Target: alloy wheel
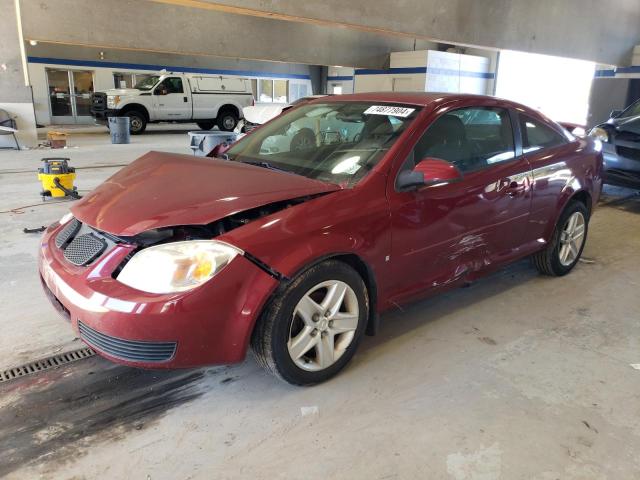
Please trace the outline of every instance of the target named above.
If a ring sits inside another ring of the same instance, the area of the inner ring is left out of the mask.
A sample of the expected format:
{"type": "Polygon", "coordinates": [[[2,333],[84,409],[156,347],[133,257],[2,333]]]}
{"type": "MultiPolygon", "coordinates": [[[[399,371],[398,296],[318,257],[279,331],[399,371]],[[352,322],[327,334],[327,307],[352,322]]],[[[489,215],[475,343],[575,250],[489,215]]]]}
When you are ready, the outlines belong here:
{"type": "Polygon", "coordinates": [[[318,371],[326,369],[335,363],[344,353],[355,337],[359,319],[359,308],[357,296],[354,291],[347,283],[336,280],[330,280],[318,284],[308,291],[300,300],[294,310],[287,346],[289,354],[296,365],[301,368],[308,371],[318,371]]]}
{"type": "Polygon", "coordinates": [[[570,265],[575,262],[579,255],[584,242],[585,230],[585,216],[580,212],[575,212],[568,218],[560,235],[559,261],[565,267],[570,265]]]}

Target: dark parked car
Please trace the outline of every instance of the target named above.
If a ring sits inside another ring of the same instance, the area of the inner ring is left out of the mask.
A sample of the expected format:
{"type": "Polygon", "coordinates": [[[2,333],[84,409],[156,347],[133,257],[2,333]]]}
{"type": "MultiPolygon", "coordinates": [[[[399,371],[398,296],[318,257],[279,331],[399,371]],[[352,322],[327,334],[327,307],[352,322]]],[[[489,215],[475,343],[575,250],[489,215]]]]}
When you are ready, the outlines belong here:
{"type": "Polygon", "coordinates": [[[612,111],[610,120],[597,126],[590,131],[589,135],[602,141],[604,161],[604,182],[609,184],[633,188],[640,188],[640,99],[623,111],[612,111]]]}
{"type": "Polygon", "coordinates": [[[364,332],[375,334],[379,313],[397,305],[472,281],[508,263],[531,255],[542,274],[562,276],[576,265],[586,241],[589,219],[601,192],[602,156],[592,138],[575,138],[562,127],[520,104],[483,96],[440,94],[371,93],[317,99],[284,113],[231,146],[221,160],[152,151],[124,168],[74,205],[70,213],[47,229],[40,246],[39,267],[45,291],[86,343],[114,362],[148,368],[169,368],[240,362],[251,345],[260,363],[282,379],[295,384],[312,384],[328,379],[344,367],[353,356],[364,332]],[[304,117],[310,120],[314,142],[282,141],[304,117]]]}

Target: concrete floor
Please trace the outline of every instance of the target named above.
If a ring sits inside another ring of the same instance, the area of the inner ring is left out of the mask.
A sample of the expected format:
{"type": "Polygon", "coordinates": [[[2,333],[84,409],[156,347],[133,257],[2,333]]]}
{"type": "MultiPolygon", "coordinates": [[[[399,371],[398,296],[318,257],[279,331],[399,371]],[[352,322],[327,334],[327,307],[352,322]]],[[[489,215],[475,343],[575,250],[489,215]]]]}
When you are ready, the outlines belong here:
{"type": "MultiPolygon", "coordinates": [[[[141,371],[113,365],[97,357],[48,372],[0,385],[0,477],[25,478],[272,479],[276,478],[393,479],[415,478],[464,480],[517,479],[640,479],[640,370],[632,366],[640,363],[640,268],[640,197],[624,199],[628,191],[611,190],[593,218],[583,260],[567,278],[541,278],[525,260],[471,286],[384,315],[380,335],[366,338],[351,365],[331,382],[311,388],[293,388],[264,373],[250,357],[241,365],[172,372],[141,371]]],[[[68,204],[40,204],[35,171],[40,157],[63,153],[78,167],[104,166],[79,170],[77,183],[81,190],[90,189],[116,170],[111,165],[125,164],[151,148],[180,152],[188,151],[185,132],[137,136],[131,146],[109,146],[107,136],[94,131],[71,136],[78,148],[62,151],[0,152],[0,211],[37,203],[16,213],[0,213],[0,304],[4,306],[0,344],[0,369],[74,345],[73,334],[40,294],[35,263],[38,235],[23,234],[20,229],[46,224],[62,216],[68,204]]]]}

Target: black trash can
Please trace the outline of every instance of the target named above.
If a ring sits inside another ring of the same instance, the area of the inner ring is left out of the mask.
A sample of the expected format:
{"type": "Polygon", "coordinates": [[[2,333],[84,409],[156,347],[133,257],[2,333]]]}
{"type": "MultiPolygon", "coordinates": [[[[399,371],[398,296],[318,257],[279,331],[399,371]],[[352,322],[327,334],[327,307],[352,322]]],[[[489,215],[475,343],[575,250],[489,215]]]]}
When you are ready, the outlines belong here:
{"type": "Polygon", "coordinates": [[[122,117],[108,117],[108,126],[110,131],[111,139],[112,144],[130,144],[130,119],[127,115],[122,117]]]}

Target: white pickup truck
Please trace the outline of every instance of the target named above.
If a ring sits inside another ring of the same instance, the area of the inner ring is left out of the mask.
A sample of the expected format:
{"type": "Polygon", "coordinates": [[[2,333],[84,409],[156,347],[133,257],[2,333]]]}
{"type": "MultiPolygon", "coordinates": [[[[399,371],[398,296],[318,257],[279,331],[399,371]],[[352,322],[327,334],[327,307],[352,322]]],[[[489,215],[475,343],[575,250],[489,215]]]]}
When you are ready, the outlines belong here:
{"type": "Polygon", "coordinates": [[[148,123],[165,122],[196,122],[201,129],[208,130],[216,125],[223,131],[233,131],[242,115],[243,108],[254,104],[250,80],[245,78],[185,74],[163,73],[146,78],[130,89],[114,89],[93,93],[91,111],[97,122],[106,124],[110,116],[128,116],[130,120],[130,133],[135,134],[143,133],[148,123]]]}

